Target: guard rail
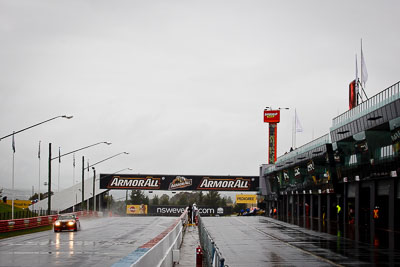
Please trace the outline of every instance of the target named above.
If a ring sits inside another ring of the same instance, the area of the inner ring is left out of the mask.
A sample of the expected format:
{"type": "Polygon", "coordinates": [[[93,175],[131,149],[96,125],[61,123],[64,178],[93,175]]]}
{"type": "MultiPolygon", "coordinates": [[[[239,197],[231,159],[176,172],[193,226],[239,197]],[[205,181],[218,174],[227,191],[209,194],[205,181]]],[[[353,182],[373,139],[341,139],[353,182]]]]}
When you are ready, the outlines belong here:
{"type": "MultiPolygon", "coordinates": [[[[57,214],[55,215],[41,216],[28,218],[9,220],[0,220],[0,233],[16,231],[25,229],[29,229],[39,227],[50,225],[57,219],[58,215],[57,214]]],[[[87,211],[80,211],[74,213],[79,217],[93,216],[97,217],[98,213],[97,212],[87,211]]]]}
{"type": "Polygon", "coordinates": [[[210,235],[205,226],[201,217],[202,216],[198,216],[198,227],[200,239],[200,243],[203,250],[203,257],[207,266],[210,267],[226,267],[229,265],[225,265],[225,260],[221,252],[210,235]]]}

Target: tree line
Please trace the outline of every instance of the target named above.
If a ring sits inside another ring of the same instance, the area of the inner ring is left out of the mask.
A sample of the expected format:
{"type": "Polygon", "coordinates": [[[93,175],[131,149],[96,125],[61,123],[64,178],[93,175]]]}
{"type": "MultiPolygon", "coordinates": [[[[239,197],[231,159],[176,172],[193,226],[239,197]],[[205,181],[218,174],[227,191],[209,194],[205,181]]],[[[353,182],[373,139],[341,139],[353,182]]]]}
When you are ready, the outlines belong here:
{"type": "Polygon", "coordinates": [[[156,193],[151,199],[145,195],[143,191],[139,190],[131,190],[128,198],[127,204],[136,205],[140,204],[155,205],[172,205],[187,206],[191,205],[195,203],[199,206],[219,206],[224,207],[228,205],[233,203],[231,197],[221,196],[219,192],[215,191],[208,191],[205,195],[202,191],[196,192],[181,192],[174,194],[171,198],[168,194],[163,194],[159,197],[156,193]]]}

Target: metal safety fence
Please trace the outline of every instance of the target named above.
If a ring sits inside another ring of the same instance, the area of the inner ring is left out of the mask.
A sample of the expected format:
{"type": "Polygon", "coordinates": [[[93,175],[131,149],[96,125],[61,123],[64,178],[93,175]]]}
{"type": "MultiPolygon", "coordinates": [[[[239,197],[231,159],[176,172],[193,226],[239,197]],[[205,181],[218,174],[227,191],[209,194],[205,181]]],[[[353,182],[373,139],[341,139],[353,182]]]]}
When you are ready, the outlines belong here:
{"type": "MultiPolygon", "coordinates": [[[[41,216],[52,215],[57,214],[57,211],[52,211],[50,212],[52,213],[48,214],[47,210],[33,210],[33,211],[26,209],[27,210],[18,211],[14,211],[14,219],[18,219],[36,217],[41,216]]],[[[8,220],[12,219],[12,212],[10,211],[6,212],[0,212],[0,220],[8,220]]]]}
{"type": "Polygon", "coordinates": [[[228,267],[228,265],[225,265],[225,260],[223,257],[221,252],[210,235],[205,226],[201,217],[202,216],[198,216],[198,228],[200,240],[200,243],[203,250],[203,260],[207,267],[228,267]]]}

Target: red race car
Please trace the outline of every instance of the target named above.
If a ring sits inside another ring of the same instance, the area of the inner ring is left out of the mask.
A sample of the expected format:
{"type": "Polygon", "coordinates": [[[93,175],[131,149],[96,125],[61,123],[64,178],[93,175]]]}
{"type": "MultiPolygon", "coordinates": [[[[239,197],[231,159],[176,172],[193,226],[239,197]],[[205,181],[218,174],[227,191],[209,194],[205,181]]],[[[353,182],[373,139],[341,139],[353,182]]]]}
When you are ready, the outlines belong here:
{"type": "Polygon", "coordinates": [[[77,215],[71,214],[61,214],[63,215],[59,215],[57,219],[53,224],[54,232],[58,232],[64,230],[71,230],[75,231],[80,230],[80,222],[78,217],[75,216],[77,215]]]}

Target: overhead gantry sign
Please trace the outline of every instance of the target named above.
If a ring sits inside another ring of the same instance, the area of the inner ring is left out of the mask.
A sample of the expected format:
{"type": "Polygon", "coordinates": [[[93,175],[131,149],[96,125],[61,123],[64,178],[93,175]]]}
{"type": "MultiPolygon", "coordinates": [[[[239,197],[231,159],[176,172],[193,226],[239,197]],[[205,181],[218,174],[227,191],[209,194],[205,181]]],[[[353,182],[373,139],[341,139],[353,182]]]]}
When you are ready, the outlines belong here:
{"type": "Polygon", "coordinates": [[[141,174],[136,174],[130,175],[126,174],[122,175],[110,174],[100,174],[100,189],[127,189],[131,190],[135,189],[146,190],[166,190],[175,191],[179,190],[190,191],[195,191],[199,190],[208,191],[257,191],[259,184],[259,177],[255,176],[211,176],[189,175],[163,175],[141,174]]]}

